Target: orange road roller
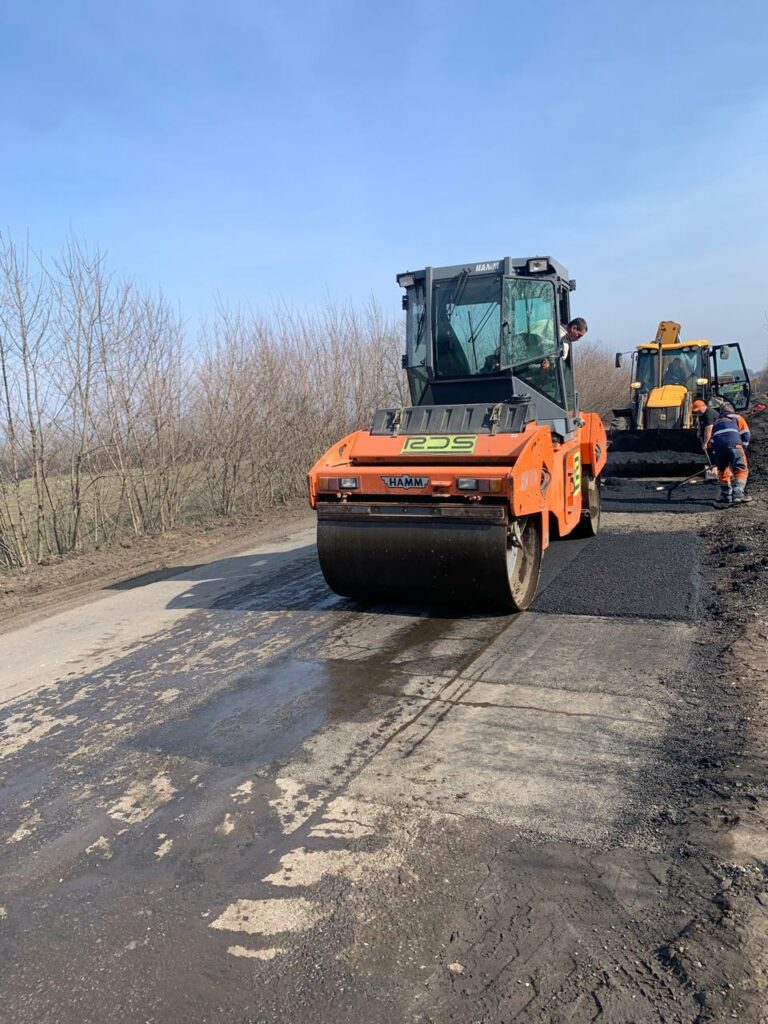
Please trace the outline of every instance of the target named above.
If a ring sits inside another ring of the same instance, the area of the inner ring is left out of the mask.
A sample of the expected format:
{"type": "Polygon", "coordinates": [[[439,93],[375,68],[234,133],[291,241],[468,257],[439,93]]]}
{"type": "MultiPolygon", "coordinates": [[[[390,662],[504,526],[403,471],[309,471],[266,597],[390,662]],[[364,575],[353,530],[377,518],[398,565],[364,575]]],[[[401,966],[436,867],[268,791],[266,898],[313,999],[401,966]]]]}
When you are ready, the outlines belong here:
{"type": "Polygon", "coordinates": [[[370,428],[346,435],[317,461],[308,474],[309,502],[317,511],[318,558],[327,583],[336,593],[359,601],[449,605],[475,610],[523,611],[536,595],[543,552],[555,538],[595,535],[601,522],[599,476],[606,462],[607,436],[599,415],[579,410],[570,345],[565,328],[570,318],[570,294],[576,285],[562,265],[548,257],[508,258],[468,265],[426,269],[397,275],[406,312],[406,353],[403,359],[413,405],[377,410],[370,428]]]}

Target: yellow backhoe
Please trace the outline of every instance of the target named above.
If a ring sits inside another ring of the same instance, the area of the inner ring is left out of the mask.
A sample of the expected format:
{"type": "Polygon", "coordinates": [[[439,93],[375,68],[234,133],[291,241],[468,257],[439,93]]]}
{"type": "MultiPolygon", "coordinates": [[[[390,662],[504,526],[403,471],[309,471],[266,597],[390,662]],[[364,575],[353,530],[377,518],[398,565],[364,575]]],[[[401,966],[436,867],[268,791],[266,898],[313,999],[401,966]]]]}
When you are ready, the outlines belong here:
{"type": "MultiPolygon", "coordinates": [[[[680,324],[673,321],[661,321],[654,342],[642,344],[632,353],[631,398],[628,407],[615,409],[609,432],[609,454],[606,475],[621,476],[684,476],[706,466],[708,459],[702,447],[693,406],[694,400],[701,399],[712,407],[727,399],[739,411],[747,408],[750,398],[750,381],[739,343],[715,345],[706,340],[680,341],[680,324]]],[[[621,367],[625,353],[616,353],[616,366],[621,367]]]]}

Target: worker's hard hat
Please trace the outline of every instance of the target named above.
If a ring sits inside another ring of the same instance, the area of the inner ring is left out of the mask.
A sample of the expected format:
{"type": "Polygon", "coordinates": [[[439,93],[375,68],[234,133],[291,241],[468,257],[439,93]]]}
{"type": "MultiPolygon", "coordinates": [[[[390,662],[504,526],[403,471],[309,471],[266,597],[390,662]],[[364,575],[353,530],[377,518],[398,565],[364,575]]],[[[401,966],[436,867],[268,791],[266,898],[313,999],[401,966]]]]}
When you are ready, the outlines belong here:
{"type": "Polygon", "coordinates": [[[693,402],[692,408],[695,413],[699,413],[707,411],[707,405],[703,400],[699,399],[693,402]]]}

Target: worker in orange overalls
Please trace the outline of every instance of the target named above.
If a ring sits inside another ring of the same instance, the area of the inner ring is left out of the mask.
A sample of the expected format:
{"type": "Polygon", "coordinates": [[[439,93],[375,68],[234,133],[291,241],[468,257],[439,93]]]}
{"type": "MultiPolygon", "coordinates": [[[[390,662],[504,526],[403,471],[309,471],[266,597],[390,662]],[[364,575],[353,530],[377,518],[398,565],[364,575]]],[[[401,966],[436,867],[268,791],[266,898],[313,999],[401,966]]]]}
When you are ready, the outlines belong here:
{"type": "Polygon", "coordinates": [[[712,460],[717,468],[721,492],[718,501],[719,505],[741,504],[752,500],[744,495],[748,474],[748,467],[746,452],[751,436],[747,421],[738,414],[730,403],[724,402],[712,427],[710,442],[712,460]]]}

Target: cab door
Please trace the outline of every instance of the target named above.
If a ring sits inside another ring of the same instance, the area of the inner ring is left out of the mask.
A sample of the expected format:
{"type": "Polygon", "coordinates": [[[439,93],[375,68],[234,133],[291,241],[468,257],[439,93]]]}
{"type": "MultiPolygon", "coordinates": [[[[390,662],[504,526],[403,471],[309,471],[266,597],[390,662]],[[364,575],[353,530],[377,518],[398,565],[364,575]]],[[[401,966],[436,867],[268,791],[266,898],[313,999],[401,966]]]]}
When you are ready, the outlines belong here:
{"type": "Polygon", "coordinates": [[[751,385],[739,343],[731,343],[712,347],[711,352],[713,386],[716,393],[733,405],[736,411],[742,411],[748,407],[751,395],[751,385]]]}

